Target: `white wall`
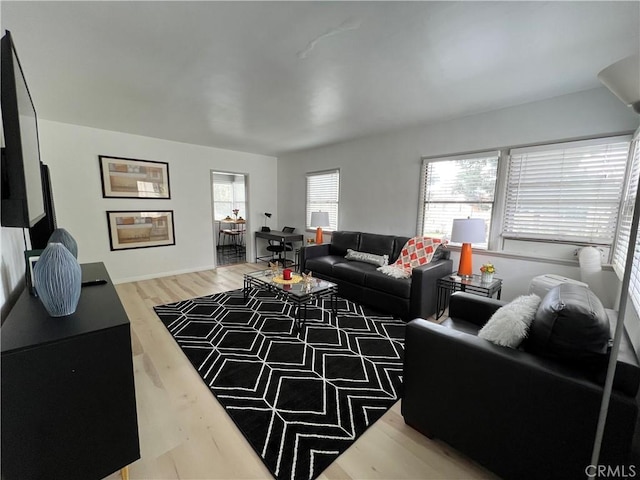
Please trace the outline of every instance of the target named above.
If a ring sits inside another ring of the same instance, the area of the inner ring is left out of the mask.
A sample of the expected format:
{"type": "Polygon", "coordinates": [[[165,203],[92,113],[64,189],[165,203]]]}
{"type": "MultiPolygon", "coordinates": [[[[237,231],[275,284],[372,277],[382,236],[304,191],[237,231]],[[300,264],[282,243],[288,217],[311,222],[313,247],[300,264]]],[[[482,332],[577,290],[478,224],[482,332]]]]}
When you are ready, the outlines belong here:
{"type": "MultiPolygon", "coordinates": [[[[104,262],[113,280],[121,282],[213,268],[215,263],[213,231],[210,170],[239,172],[247,174],[249,197],[248,231],[252,231],[262,226],[262,211],[277,211],[277,201],[273,186],[277,184],[277,159],[273,157],[174,142],[158,139],[41,120],[39,126],[42,159],[50,168],[58,226],[65,228],[74,236],[79,246],[79,261],[83,263],[100,261],[104,262]],[[171,199],[107,199],[102,197],[98,155],[106,155],[169,162],[171,199]],[[174,210],[176,245],[132,250],[110,251],[106,214],[107,210],[174,210]]],[[[248,259],[253,255],[253,238],[248,238],[248,259]]]]}
{"type": "MultiPolygon", "coordinates": [[[[68,229],[78,241],[80,262],[104,261],[114,280],[121,281],[210,268],[214,265],[211,201],[210,170],[234,171],[248,173],[250,212],[248,230],[253,231],[262,225],[264,211],[275,212],[269,223],[272,228],[286,224],[303,231],[305,208],[305,172],[336,168],[341,170],[341,197],[340,228],[392,234],[413,235],[416,229],[421,156],[428,156],[634,130],[638,125],[638,118],[607,90],[601,88],[549,100],[430,125],[410,128],[283,156],[277,160],[271,157],[186,144],[41,120],[40,127],[42,158],[50,166],[59,225],[68,229]],[[112,155],[170,162],[172,200],[102,199],[98,163],[98,154],[112,155]],[[113,252],[109,251],[106,210],[173,209],[176,222],[176,246],[113,252]]],[[[489,254],[505,283],[504,298],[510,299],[525,289],[530,278],[541,273],[555,273],[579,279],[579,266],[564,266],[551,263],[497,258],[489,254]]],[[[21,238],[19,230],[3,231],[2,261],[3,303],[22,275],[21,238]]],[[[252,258],[253,238],[249,238],[248,258],[252,258]]],[[[477,265],[485,260],[476,254],[477,265]]]]}
{"type": "Polygon", "coordinates": [[[27,230],[26,235],[26,246],[23,234],[23,229],[2,227],[0,231],[1,254],[0,273],[0,305],[2,305],[1,314],[3,320],[24,287],[25,268],[24,251],[30,248],[30,242],[27,230]]]}
{"type": "MultiPolygon", "coordinates": [[[[305,173],[332,168],[340,168],[340,200],[339,229],[411,236],[415,234],[417,226],[421,157],[451,154],[502,147],[632,131],[638,127],[638,117],[604,87],[557,98],[434,124],[404,129],[394,132],[371,136],[325,147],[284,155],[279,159],[280,185],[287,185],[287,190],[279,189],[278,212],[281,221],[303,229],[305,218],[305,173]]],[[[526,290],[529,279],[541,273],[555,273],[579,279],[579,268],[544,262],[493,258],[489,255],[498,265],[498,276],[505,279],[504,298],[509,299],[526,290]]],[[[478,256],[476,268],[482,263],[482,257],[478,256]]]]}
{"type": "MultiPolygon", "coordinates": [[[[522,258],[503,257],[474,249],[473,254],[473,271],[478,274],[481,264],[491,262],[497,270],[496,277],[503,279],[502,300],[511,300],[517,296],[527,293],[531,279],[539,275],[551,273],[581,281],[580,269],[578,265],[569,265],[522,258]]],[[[612,269],[602,269],[603,283],[609,288],[599,296],[606,308],[613,308],[615,303],[615,292],[617,288],[618,280],[612,269]]],[[[459,252],[452,251],[451,256],[455,269],[457,269],[459,258],[459,252]]]]}

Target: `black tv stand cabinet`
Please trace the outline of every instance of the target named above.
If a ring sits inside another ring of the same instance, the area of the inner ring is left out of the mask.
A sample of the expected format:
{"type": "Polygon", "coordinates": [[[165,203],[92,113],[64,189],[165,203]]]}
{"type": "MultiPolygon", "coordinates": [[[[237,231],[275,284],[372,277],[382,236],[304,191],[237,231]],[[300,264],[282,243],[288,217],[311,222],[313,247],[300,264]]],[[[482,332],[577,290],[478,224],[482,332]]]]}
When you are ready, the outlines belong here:
{"type": "Polygon", "coordinates": [[[104,265],[100,263],[82,264],[83,280],[106,279],[108,283],[83,289],[76,312],[69,316],[57,318],[49,317],[40,301],[25,290],[0,329],[1,357],[1,476],[3,480],[24,479],[101,479],[119,470],[127,477],[126,467],[140,457],[132,359],[130,323],[104,265]]]}

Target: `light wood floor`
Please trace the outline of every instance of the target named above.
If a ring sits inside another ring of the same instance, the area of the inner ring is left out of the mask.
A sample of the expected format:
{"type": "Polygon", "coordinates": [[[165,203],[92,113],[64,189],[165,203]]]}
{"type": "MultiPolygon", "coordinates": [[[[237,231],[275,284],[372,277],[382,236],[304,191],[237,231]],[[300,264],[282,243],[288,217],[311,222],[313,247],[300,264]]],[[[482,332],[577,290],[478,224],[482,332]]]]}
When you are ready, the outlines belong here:
{"type": "MultiPolygon", "coordinates": [[[[271,479],[270,473],[203,382],[153,311],[152,306],[242,287],[243,274],[261,267],[250,263],[223,267],[214,270],[117,285],[117,290],[131,321],[141,458],[129,467],[130,479],[271,479]]],[[[402,419],[399,402],[367,431],[318,478],[325,479],[474,479],[495,477],[443,443],[430,440],[406,425],[402,419]]],[[[117,472],[106,478],[113,480],[121,478],[117,472]]]]}

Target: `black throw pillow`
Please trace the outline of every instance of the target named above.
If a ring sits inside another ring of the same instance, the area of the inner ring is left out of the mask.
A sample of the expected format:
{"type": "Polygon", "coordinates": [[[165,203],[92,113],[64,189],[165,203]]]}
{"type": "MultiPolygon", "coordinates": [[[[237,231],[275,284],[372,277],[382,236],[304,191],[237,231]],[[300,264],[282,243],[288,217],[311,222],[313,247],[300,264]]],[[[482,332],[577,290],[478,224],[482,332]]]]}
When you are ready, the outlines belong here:
{"type": "Polygon", "coordinates": [[[445,245],[441,244],[439,244],[434,253],[432,257],[431,262],[432,263],[441,259],[446,258],[446,254],[445,245]]]}
{"type": "Polygon", "coordinates": [[[606,361],[610,338],[610,327],[606,312],[601,302],[595,294],[586,287],[574,284],[565,283],[552,288],[545,296],[539,306],[529,332],[529,336],[524,345],[524,349],[534,354],[585,364],[606,361]]]}

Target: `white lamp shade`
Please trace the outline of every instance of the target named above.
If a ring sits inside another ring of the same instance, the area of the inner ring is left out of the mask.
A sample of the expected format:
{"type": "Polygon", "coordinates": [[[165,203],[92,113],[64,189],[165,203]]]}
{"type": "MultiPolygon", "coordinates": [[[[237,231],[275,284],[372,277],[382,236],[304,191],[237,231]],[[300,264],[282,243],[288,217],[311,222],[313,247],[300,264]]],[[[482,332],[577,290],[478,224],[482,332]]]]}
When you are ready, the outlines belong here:
{"type": "Polygon", "coordinates": [[[454,219],[452,228],[451,241],[459,243],[484,243],[486,240],[486,235],[485,222],[483,219],[475,218],[469,218],[467,219],[454,219]]]}
{"type": "Polygon", "coordinates": [[[320,212],[312,212],[311,216],[310,227],[326,227],[330,226],[329,216],[329,212],[324,212],[318,211],[320,212]]]}
{"type": "Polygon", "coordinates": [[[640,54],[634,54],[618,61],[602,70],[598,75],[598,79],[622,101],[628,106],[631,106],[638,113],[640,113],[640,54]]]}

